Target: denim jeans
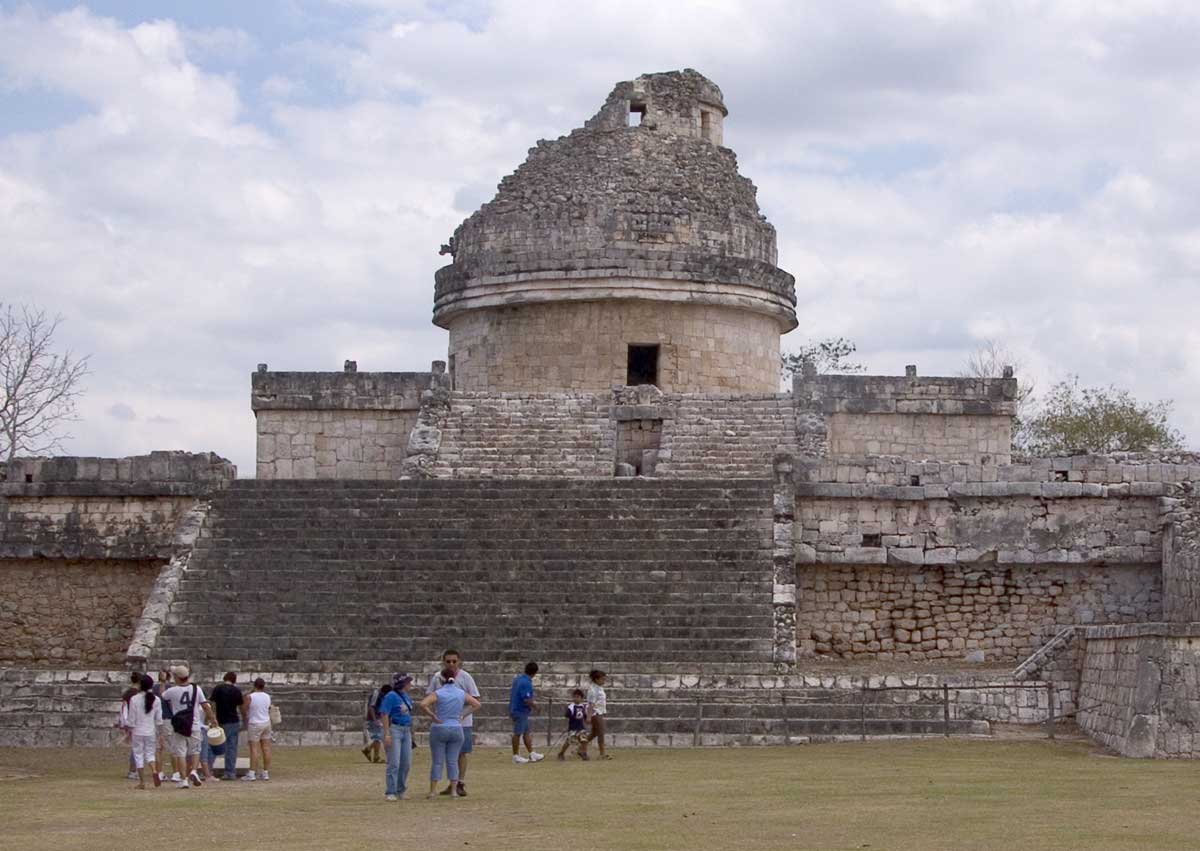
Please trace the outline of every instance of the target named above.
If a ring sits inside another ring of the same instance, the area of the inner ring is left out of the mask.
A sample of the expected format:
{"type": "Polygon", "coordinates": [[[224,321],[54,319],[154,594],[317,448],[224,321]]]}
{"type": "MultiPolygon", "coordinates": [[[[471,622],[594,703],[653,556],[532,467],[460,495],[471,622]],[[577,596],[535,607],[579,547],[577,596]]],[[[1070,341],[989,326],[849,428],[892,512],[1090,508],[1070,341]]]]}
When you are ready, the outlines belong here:
{"type": "Polygon", "coordinates": [[[432,724],[429,733],[429,747],[431,755],[431,772],[430,777],[432,781],[441,781],[443,763],[450,781],[458,781],[458,757],[464,741],[463,727],[432,724]]]}
{"type": "Polygon", "coordinates": [[[405,793],[407,786],[407,779],[412,763],[412,746],[411,727],[394,725],[389,728],[392,743],[387,749],[387,756],[385,774],[385,795],[399,795],[405,793]]]}
{"type": "Polygon", "coordinates": [[[240,722],[235,722],[221,725],[226,737],[224,761],[224,775],[226,779],[236,779],[236,768],[238,741],[240,722]]]}

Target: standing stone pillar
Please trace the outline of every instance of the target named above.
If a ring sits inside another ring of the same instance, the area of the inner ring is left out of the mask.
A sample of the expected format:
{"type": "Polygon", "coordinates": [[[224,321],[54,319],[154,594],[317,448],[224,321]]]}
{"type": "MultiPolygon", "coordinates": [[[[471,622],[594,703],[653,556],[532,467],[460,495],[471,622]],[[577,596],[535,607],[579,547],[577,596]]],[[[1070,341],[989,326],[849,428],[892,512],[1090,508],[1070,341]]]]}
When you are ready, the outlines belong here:
{"type": "Polygon", "coordinates": [[[774,647],[773,658],[775,662],[794,663],[796,658],[796,574],[793,535],[795,515],[795,493],[792,455],[780,454],[774,458],[773,552],[774,585],[773,590],[774,647]]]}

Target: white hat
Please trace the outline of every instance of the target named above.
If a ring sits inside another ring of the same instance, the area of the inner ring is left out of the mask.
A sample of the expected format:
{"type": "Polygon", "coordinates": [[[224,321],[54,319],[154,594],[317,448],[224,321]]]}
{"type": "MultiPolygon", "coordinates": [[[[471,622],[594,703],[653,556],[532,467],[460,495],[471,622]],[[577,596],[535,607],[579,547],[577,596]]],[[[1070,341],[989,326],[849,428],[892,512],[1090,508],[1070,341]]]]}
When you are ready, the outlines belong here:
{"type": "Polygon", "coordinates": [[[222,727],[218,725],[208,727],[207,732],[208,741],[210,746],[218,746],[225,743],[226,739],[225,733],[222,727]]]}

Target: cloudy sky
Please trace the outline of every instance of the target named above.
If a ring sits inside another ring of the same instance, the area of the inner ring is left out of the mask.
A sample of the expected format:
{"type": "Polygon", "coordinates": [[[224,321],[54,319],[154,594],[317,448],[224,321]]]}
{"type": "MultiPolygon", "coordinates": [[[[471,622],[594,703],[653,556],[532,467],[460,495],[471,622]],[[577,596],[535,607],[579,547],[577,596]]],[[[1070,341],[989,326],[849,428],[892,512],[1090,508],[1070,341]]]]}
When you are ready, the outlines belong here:
{"type": "Polygon", "coordinates": [[[162,448],[218,451],[252,473],[254,445],[248,377],[258,362],[293,371],[335,369],[351,357],[365,370],[423,369],[445,353],[445,335],[429,323],[437,248],[521,161],[535,140],[563,135],[595,112],[615,82],[646,72],[694,67],[720,84],[730,111],[725,135],[780,235],[780,265],[795,275],[801,327],[783,342],[845,334],[873,372],[896,373],[915,361],[923,374],[954,374],[983,339],[1003,339],[1042,388],[1070,371],[1089,384],[1116,383],[1147,399],[1170,398],[1191,446],[1200,440],[1200,5],[1151,0],[784,2],[535,2],[531,0],[123,0],[83,4],[0,0],[0,301],[34,303],[63,314],[62,342],[92,356],[92,370],[69,452],[118,456],[162,448]]]}

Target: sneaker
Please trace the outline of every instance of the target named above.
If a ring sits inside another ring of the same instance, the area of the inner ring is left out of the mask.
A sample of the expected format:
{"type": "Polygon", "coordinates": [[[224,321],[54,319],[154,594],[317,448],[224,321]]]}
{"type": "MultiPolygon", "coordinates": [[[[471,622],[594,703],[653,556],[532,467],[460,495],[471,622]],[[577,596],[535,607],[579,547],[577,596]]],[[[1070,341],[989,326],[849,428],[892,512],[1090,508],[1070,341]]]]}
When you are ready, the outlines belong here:
{"type": "Polygon", "coordinates": [[[189,773],[188,778],[192,785],[198,787],[202,785],[203,781],[197,771],[194,770],[189,773]]]}
{"type": "Polygon", "coordinates": [[[260,772],[260,776],[259,779],[263,781],[269,781],[269,772],[264,770],[264,771],[260,772]]]}
{"type": "Polygon", "coordinates": [[[241,782],[252,782],[257,779],[254,772],[249,772],[241,778],[241,782]]]}
{"type": "Polygon", "coordinates": [[[175,783],[175,787],[178,789],[188,789],[189,785],[187,781],[181,780],[175,783]]]}
{"type": "Polygon", "coordinates": [[[531,761],[527,758],[519,755],[515,755],[511,758],[514,764],[525,764],[531,761]]]}
{"type": "Polygon", "coordinates": [[[138,773],[135,771],[129,771],[126,778],[128,780],[138,780],[138,773]]]}
{"type": "Polygon", "coordinates": [[[466,797],[465,785],[461,781],[457,783],[456,789],[458,797],[466,797]]]}
{"type": "Polygon", "coordinates": [[[393,801],[393,802],[398,800],[397,796],[393,794],[385,795],[385,801],[393,801]]]}
{"type": "Polygon", "coordinates": [[[171,781],[177,783],[183,780],[183,779],[179,772],[175,771],[171,777],[171,781]]]}
{"type": "Polygon", "coordinates": [[[541,753],[535,752],[530,752],[529,757],[529,762],[535,763],[540,761],[544,759],[544,757],[541,753]]]}

